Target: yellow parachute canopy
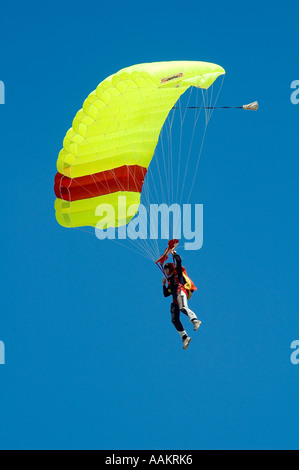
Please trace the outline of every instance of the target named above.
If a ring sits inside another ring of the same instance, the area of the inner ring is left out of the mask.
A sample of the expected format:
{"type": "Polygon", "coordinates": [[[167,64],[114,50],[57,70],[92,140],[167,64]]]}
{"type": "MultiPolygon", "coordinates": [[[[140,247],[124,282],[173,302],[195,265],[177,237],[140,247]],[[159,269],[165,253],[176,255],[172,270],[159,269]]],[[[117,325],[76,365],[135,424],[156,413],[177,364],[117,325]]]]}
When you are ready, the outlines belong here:
{"type": "Polygon", "coordinates": [[[87,98],[75,117],[71,129],[68,130],[58,157],[54,191],[57,197],[55,204],[57,222],[65,227],[96,226],[99,218],[96,214],[96,209],[99,204],[111,204],[116,213],[116,219],[109,222],[107,226],[120,226],[128,223],[134,215],[123,218],[127,208],[133,204],[139,205],[142,186],[147,169],[155,152],[161,130],[169,112],[182,94],[191,86],[207,89],[221,75],[225,74],[224,69],[218,65],[210,63],[193,61],[174,61],[140,64],[125,68],[105,79],[87,98]],[[126,207],[118,208],[118,195],[126,196],[126,207]]]}

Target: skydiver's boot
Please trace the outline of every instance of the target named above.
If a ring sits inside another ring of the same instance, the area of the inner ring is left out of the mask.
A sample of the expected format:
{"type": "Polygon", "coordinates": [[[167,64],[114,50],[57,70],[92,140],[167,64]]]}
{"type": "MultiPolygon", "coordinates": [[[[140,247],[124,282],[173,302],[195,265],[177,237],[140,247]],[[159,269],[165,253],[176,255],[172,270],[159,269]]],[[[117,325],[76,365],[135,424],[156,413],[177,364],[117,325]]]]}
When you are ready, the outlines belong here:
{"type": "Polygon", "coordinates": [[[199,328],[201,324],[201,321],[197,320],[199,319],[194,319],[192,322],[194,327],[194,331],[197,331],[199,328]]]}
{"type": "Polygon", "coordinates": [[[183,348],[185,351],[188,347],[190,343],[191,339],[192,338],[187,336],[184,340],[183,338],[183,348]]]}

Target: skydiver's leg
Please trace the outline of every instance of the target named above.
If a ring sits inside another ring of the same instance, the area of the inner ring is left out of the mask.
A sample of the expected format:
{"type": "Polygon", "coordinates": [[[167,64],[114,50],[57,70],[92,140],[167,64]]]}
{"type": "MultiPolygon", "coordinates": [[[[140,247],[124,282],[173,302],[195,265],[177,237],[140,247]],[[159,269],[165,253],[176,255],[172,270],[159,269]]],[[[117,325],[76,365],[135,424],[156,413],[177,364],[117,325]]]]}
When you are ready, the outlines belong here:
{"type": "Polygon", "coordinates": [[[190,321],[193,322],[196,320],[198,320],[196,314],[188,307],[187,296],[182,290],[178,293],[177,299],[178,301],[178,306],[180,311],[189,317],[190,321]]]}
{"type": "Polygon", "coordinates": [[[178,304],[177,304],[173,302],[171,305],[171,321],[180,335],[183,341],[188,337],[188,336],[180,320],[180,310],[178,304]]]}

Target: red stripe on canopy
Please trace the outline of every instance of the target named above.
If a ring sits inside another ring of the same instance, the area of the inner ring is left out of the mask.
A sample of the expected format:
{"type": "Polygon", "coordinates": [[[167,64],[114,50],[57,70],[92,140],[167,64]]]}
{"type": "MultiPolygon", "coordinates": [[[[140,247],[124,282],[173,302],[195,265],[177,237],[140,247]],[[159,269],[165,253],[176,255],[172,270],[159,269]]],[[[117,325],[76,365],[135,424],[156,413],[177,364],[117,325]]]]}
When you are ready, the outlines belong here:
{"type": "Polygon", "coordinates": [[[69,201],[84,199],[105,195],[119,191],[141,192],[147,169],[137,165],[131,165],[129,166],[124,166],[94,174],[75,178],[69,178],[59,173],[55,175],[54,190],[55,194],[58,198],[69,201]]]}

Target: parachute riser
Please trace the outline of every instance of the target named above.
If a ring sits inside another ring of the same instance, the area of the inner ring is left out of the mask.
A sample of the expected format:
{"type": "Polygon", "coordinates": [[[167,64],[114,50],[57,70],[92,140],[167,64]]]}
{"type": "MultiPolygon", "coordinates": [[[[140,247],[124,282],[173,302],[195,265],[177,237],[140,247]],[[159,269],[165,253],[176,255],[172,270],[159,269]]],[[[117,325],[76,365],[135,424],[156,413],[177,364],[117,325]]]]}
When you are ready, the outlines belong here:
{"type": "Polygon", "coordinates": [[[174,257],[173,250],[179,244],[179,240],[175,239],[168,241],[168,245],[164,252],[164,253],[155,263],[163,274],[166,279],[169,280],[170,276],[167,276],[167,275],[163,266],[169,255],[171,252],[173,259],[173,263],[174,269],[175,271],[175,261],[174,257]]]}
{"type": "Polygon", "coordinates": [[[168,276],[167,275],[163,267],[164,266],[161,266],[158,262],[154,263],[156,264],[166,279],[168,283],[170,277],[168,276]]]}

